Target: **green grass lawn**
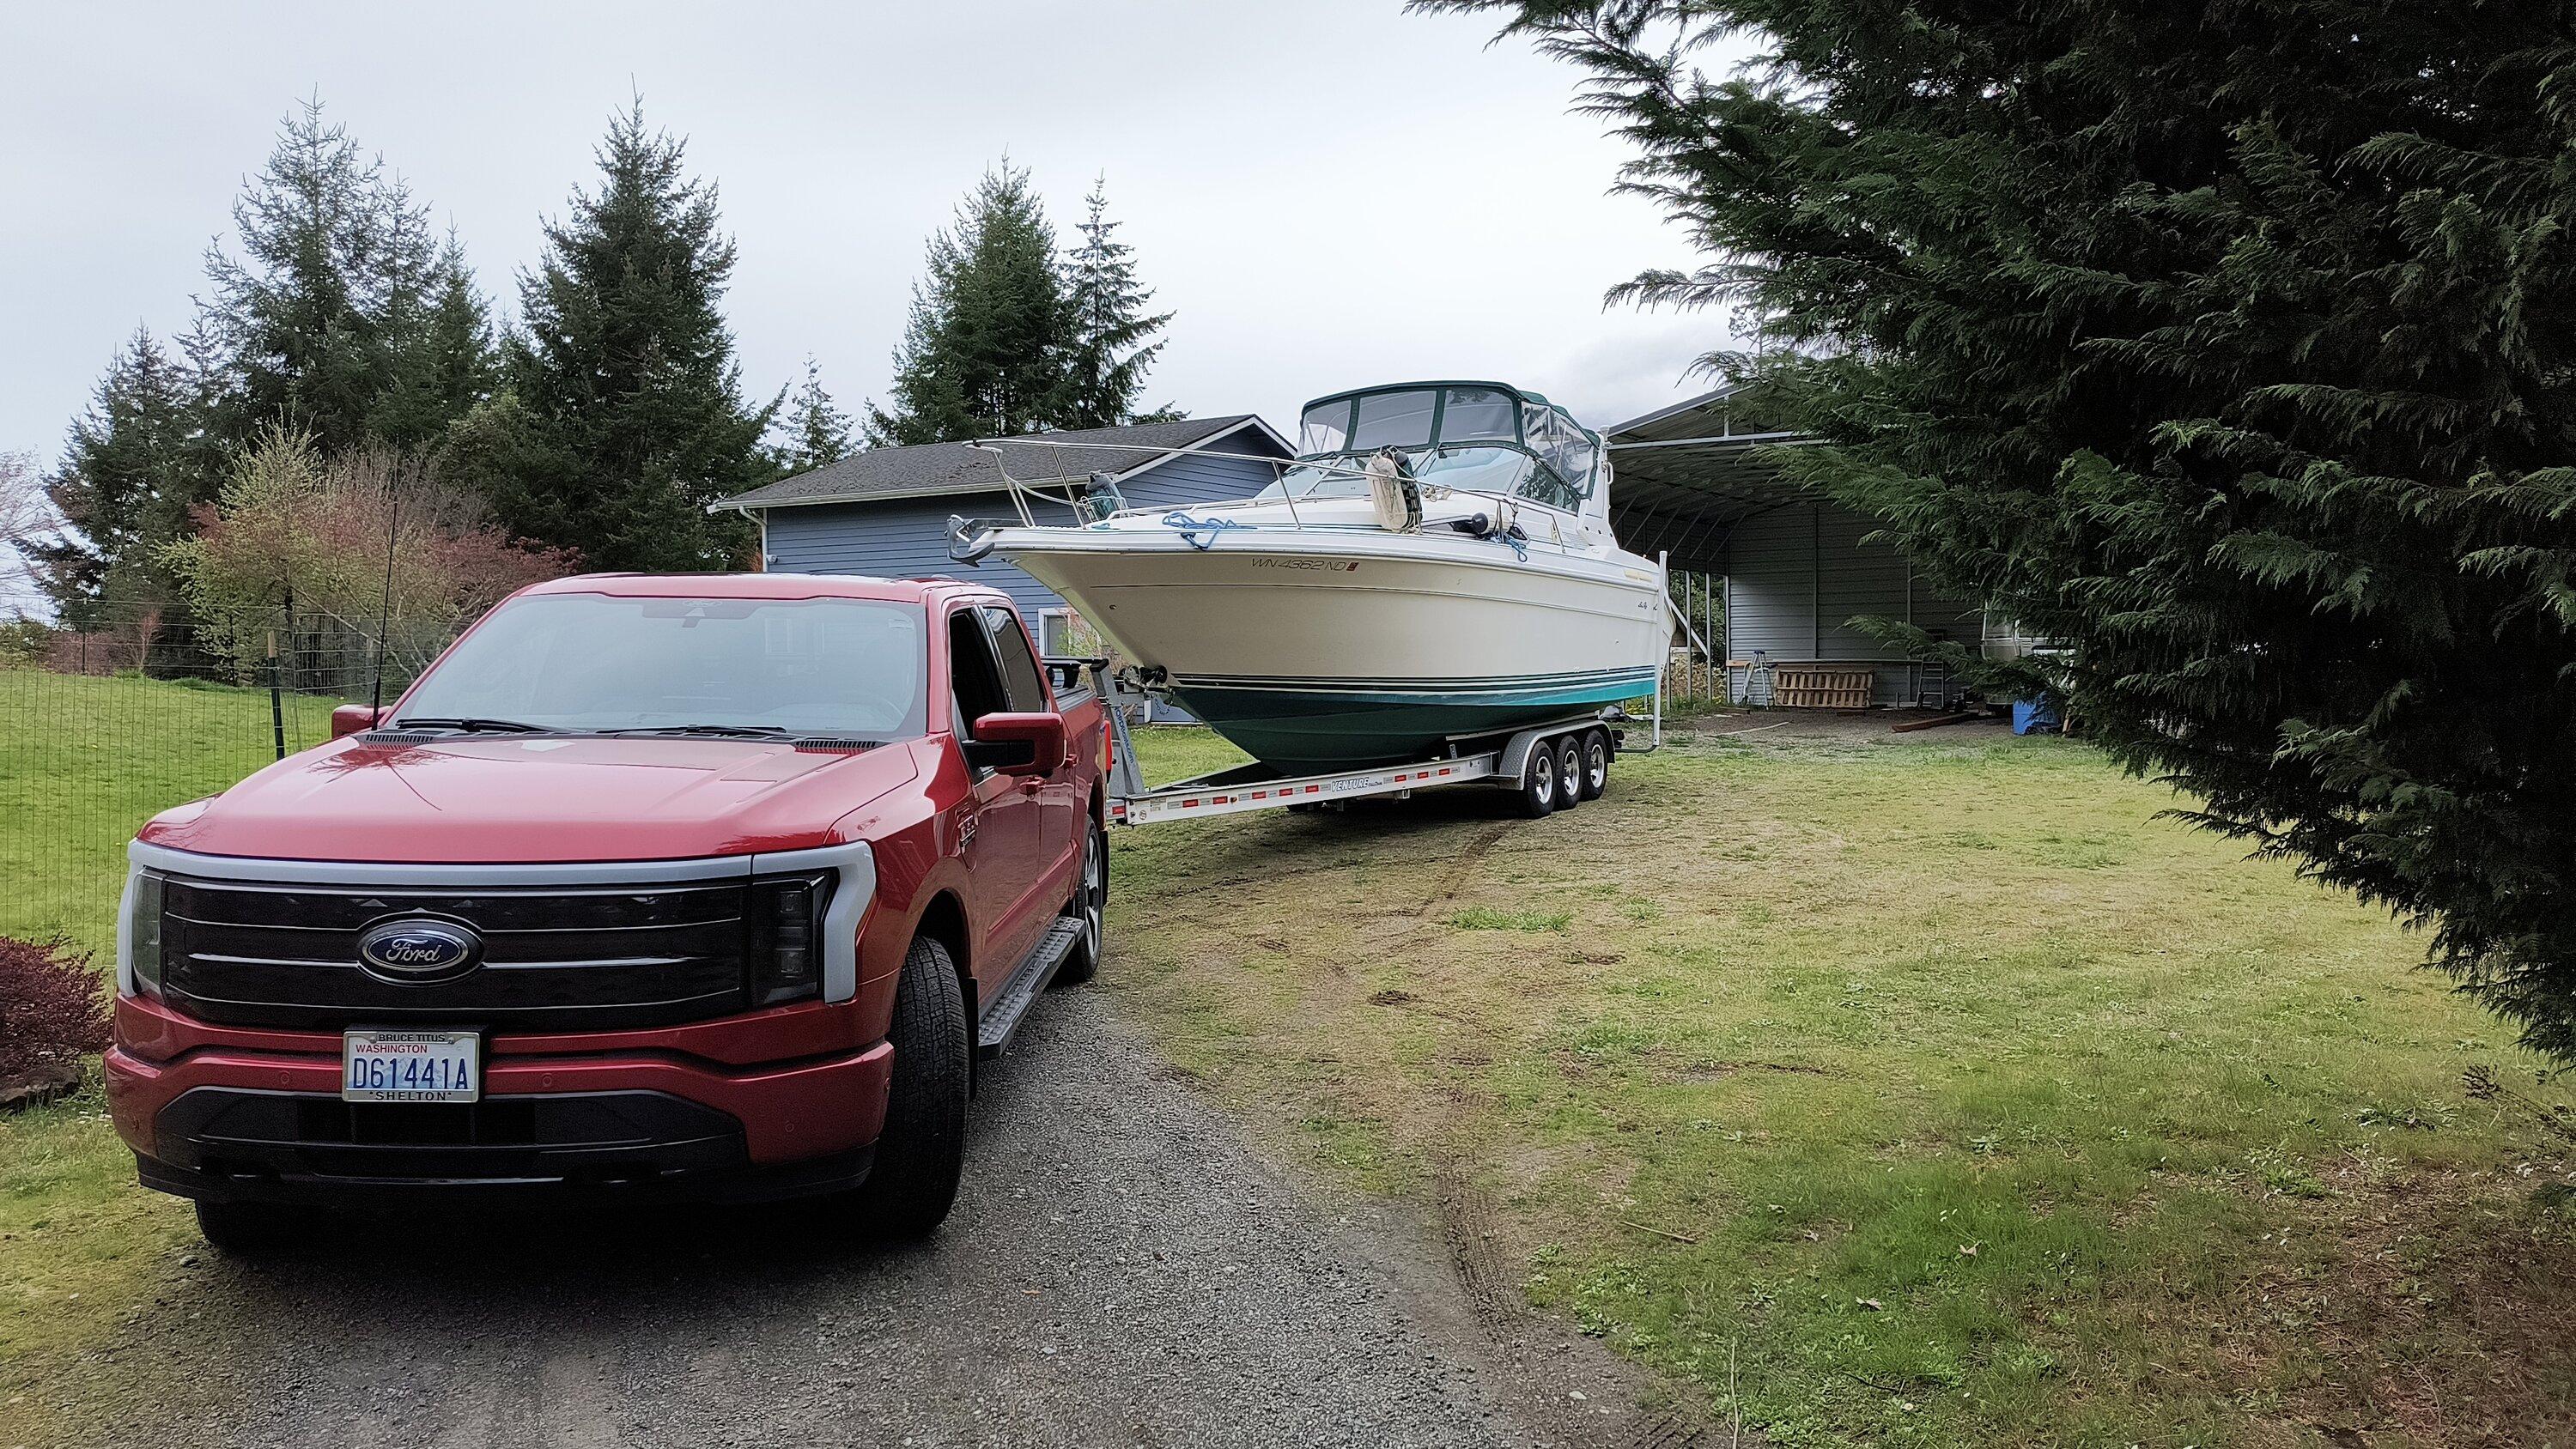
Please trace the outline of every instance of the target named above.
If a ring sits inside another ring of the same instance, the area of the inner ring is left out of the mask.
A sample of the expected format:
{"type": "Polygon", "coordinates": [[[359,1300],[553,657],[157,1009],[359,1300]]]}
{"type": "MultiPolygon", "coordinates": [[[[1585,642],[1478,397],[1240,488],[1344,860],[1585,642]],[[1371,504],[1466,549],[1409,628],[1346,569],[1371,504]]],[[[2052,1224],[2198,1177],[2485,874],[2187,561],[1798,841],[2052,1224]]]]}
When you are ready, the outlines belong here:
{"type": "Polygon", "coordinates": [[[2461,1074],[2483,1066],[2523,1095],[2549,1097],[2508,1031],[2419,969],[2420,941],[2226,842],[2156,818],[2169,793],[2122,777],[2083,745],[2038,740],[1773,747],[1684,737],[1663,754],[1621,761],[1610,798],[1542,822],[1511,821],[1467,796],[1328,816],[1244,816],[1122,835],[1108,985],[1150,1024],[1178,1063],[1357,1183],[1500,1224],[1501,1254],[1482,1268],[1786,1445],[2570,1443],[2576,1357],[2558,1328],[2576,1299],[2566,1140],[2503,1100],[2473,1100],[2461,1074]]]}
{"type": "MultiPolygon", "coordinates": [[[[265,691],[123,677],[99,678],[0,668],[0,835],[0,878],[12,886],[0,895],[0,933],[31,940],[61,934],[103,957],[113,944],[113,910],[125,873],[124,847],[137,827],[162,809],[217,791],[276,758],[271,703],[265,691]]],[[[330,700],[291,695],[282,701],[287,747],[298,750],[327,738],[330,700]]]]}

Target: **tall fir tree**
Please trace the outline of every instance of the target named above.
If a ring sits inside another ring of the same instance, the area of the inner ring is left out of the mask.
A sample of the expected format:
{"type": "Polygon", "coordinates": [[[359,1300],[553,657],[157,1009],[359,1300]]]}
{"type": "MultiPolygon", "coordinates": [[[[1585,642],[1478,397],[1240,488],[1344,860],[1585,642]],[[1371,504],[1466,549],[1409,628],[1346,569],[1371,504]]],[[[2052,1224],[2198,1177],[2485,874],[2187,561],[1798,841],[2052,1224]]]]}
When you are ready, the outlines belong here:
{"type": "Polygon", "coordinates": [[[1025,170],[1005,162],[988,171],[958,208],[952,226],[934,234],[927,245],[924,276],[916,284],[906,336],[896,353],[892,409],[871,408],[867,431],[870,445],[913,444],[1032,432],[1050,425],[1063,392],[1070,314],[1056,257],[1056,236],[1025,170]]]}
{"type": "MultiPolygon", "coordinates": [[[[1081,240],[1065,260],[1064,271],[1068,332],[1060,394],[1052,410],[1051,424],[1062,429],[1112,426],[1139,420],[1136,405],[1152,363],[1165,344],[1158,336],[1174,314],[1146,312],[1154,294],[1138,281],[1131,248],[1113,236],[1120,223],[1107,220],[1104,175],[1086,197],[1087,216],[1077,229],[1081,240]]],[[[1155,416],[1170,416],[1171,409],[1163,408],[1155,416]]]]}
{"type": "Polygon", "coordinates": [[[1895,10],[1823,0],[1435,0],[1421,9],[1486,9],[1593,74],[1587,104],[1642,150],[1627,184],[1662,203],[1705,253],[1690,269],[1646,273],[1628,294],[1652,302],[1740,305],[1774,350],[1716,362],[1770,389],[1780,417],[1827,440],[1780,456],[1790,474],[1881,521],[1924,575],[2069,648],[2053,677],[2092,736],[2129,767],[2172,779],[2201,801],[2195,818],[2432,927],[2434,960],[2544,1052],[2576,1059],[2576,427],[2575,66],[2565,0],[2249,0],[2225,6],[1925,0],[1895,10]],[[1695,69],[1702,46],[1751,36],[1760,54],[1732,80],[1695,69]]]}
{"type": "Polygon", "coordinates": [[[488,330],[455,239],[441,247],[430,231],[426,208],[338,125],[326,123],[317,100],[302,103],[286,120],[267,163],[233,205],[238,257],[218,245],[209,249],[204,323],[221,350],[223,386],[209,423],[217,435],[239,445],[264,428],[281,425],[310,433],[327,452],[377,443],[411,447],[432,442],[476,400],[489,367],[488,330]]]}
{"type": "Polygon", "coordinates": [[[102,627],[112,611],[166,603],[174,593],[156,557],[161,546],[187,533],[192,506],[212,499],[221,482],[220,459],[204,433],[204,391],[196,371],[173,358],[146,330],[139,327],[105,372],[86,411],[73,423],[61,463],[46,479],[45,495],[76,532],[42,542],[35,547],[37,572],[66,622],[81,629],[102,627]]]}
{"type": "Polygon", "coordinates": [[[840,410],[822,385],[816,360],[810,354],[806,359],[804,381],[790,397],[780,426],[785,437],[777,453],[781,472],[791,475],[809,472],[846,458],[852,450],[853,420],[840,410]]]}
{"type": "Polygon", "coordinates": [[[492,391],[497,380],[499,359],[487,303],[477,288],[452,230],[436,255],[417,300],[406,300],[402,328],[404,345],[391,356],[385,381],[366,412],[366,432],[371,439],[400,449],[443,443],[451,427],[492,391]]]}
{"type": "Polygon", "coordinates": [[[504,344],[505,390],[460,429],[459,475],[485,492],[515,534],[579,552],[590,567],[682,571],[737,563],[749,539],[739,519],[710,517],[707,505],[775,476],[761,442],[780,404],[749,407],[742,396],[733,340],[719,307],[736,258],[733,242],[720,232],[716,188],[685,175],[683,140],[647,128],[640,100],[615,120],[596,154],[601,176],[596,191],[575,190],[568,218],[546,224],[546,256],[521,279],[521,323],[504,344]]]}

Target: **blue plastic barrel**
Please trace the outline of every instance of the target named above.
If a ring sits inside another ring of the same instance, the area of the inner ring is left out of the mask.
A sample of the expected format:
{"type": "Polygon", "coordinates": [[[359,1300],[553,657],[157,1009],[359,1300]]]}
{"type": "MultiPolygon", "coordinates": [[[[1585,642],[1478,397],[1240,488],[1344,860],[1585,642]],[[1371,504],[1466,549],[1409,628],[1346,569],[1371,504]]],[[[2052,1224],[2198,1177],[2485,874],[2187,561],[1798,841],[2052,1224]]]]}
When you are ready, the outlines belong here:
{"type": "Polygon", "coordinates": [[[2061,730],[2061,717],[2056,704],[2044,698],[2017,700],[2012,707],[2013,732],[2017,735],[2026,735],[2034,732],[2055,733],[2061,730]]]}

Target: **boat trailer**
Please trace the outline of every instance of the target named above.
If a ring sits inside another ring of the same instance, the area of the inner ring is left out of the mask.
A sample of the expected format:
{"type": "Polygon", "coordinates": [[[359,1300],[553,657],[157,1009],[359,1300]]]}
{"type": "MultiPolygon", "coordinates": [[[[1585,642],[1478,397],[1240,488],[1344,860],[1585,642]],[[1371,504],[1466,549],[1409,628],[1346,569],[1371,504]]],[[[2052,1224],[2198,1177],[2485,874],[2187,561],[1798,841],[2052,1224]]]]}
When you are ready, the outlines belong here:
{"type": "MultiPolygon", "coordinates": [[[[1044,662],[1058,689],[1089,688],[1106,704],[1113,752],[1106,778],[1108,823],[1131,826],[1274,809],[1306,810],[1338,808],[1360,798],[1407,798],[1417,790],[1473,784],[1521,788],[1531,779],[1534,755],[1545,745],[1552,761],[1562,741],[1599,732],[1607,749],[1599,770],[1624,750],[1624,725],[1634,721],[1615,707],[1534,726],[1509,735],[1453,743],[1453,753],[1397,764],[1291,776],[1254,761],[1160,787],[1146,787],[1108,659],[1048,657],[1044,662]]],[[[1560,807],[1551,791],[1548,806],[1527,812],[1541,815],[1560,807]]],[[[1581,798],[1598,796],[1598,781],[1581,798]]]]}

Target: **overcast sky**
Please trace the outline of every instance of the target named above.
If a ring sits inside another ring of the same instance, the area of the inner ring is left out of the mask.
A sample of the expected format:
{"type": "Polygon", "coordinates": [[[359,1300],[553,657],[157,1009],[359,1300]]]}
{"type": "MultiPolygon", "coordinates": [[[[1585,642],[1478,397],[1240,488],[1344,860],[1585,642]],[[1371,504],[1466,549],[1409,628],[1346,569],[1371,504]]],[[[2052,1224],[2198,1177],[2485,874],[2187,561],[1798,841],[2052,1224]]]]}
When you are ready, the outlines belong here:
{"type": "Polygon", "coordinates": [[[0,22],[0,450],[29,449],[50,463],[110,354],[139,322],[167,338],[191,318],[206,249],[295,99],[313,94],[459,232],[483,289],[507,312],[548,217],[594,175],[590,150],[612,113],[640,90],[650,120],[688,138],[690,167],[715,181],[740,257],[728,300],[748,390],[761,398],[798,376],[809,351],[845,408],[883,394],[924,242],[984,166],[1005,154],[1025,166],[1068,234],[1095,173],[1173,324],[1147,399],[1203,414],[1258,410],[1284,429],[1309,395],[1416,375],[1498,377],[1550,393],[1597,427],[1676,399],[1688,359],[1725,339],[1722,318],[1603,310],[1602,290],[1645,266],[1687,261],[1680,238],[1641,201],[1607,195],[1626,150],[1569,109],[1578,75],[1516,41],[1488,48],[1490,20],[1407,16],[1395,0],[1106,0],[1100,3],[519,4],[9,5],[0,22]]]}

